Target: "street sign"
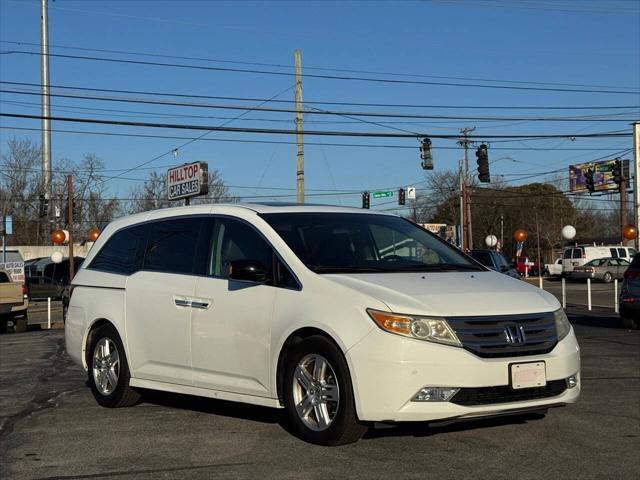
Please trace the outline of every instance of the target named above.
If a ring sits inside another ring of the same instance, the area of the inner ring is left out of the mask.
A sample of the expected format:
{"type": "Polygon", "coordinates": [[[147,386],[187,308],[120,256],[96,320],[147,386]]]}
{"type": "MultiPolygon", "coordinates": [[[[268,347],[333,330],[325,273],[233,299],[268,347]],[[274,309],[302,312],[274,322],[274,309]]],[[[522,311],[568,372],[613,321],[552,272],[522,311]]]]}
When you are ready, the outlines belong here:
{"type": "Polygon", "coordinates": [[[208,164],[205,162],[193,162],[195,163],[186,164],[168,169],[167,174],[167,180],[168,200],[174,200],[183,199],[201,195],[206,195],[208,192],[208,164]]]}
{"type": "Polygon", "coordinates": [[[382,198],[391,197],[394,195],[392,191],[381,191],[377,192],[374,192],[373,195],[374,198],[382,198]]]}
{"type": "Polygon", "coordinates": [[[407,195],[409,199],[416,199],[416,188],[414,187],[408,187],[407,191],[407,195]]]}
{"type": "MultiPolygon", "coordinates": [[[[588,192],[588,190],[584,174],[590,169],[593,173],[593,182],[595,191],[618,190],[619,186],[614,180],[613,170],[616,159],[603,161],[587,163],[569,166],[569,180],[570,192],[588,192]]],[[[625,158],[622,162],[623,169],[622,173],[625,178],[629,179],[629,160],[625,158]]]]}

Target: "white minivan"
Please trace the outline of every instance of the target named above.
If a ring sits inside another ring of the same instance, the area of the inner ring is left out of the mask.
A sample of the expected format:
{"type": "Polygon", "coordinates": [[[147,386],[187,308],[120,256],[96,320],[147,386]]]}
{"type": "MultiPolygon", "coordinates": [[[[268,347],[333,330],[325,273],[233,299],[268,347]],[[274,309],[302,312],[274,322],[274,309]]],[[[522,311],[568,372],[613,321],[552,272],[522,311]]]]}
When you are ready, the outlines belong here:
{"type": "Polygon", "coordinates": [[[72,359],[87,370],[89,385],[99,405],[121,408],[138,402],[140,387],[285,409],[294,433],[310,442],[332,446],[356,441],[372,422],[453,421],[489,416],[542,411],[575,402],[580,394],[580,356],[575,334],[556,298],[547,292],[488,269],[416,224],[394,215],[360,209],[309,205],[233,204],[169,208],[118,219],[105,228],[74,279],[65,327],[66,349],[72,359]]]}

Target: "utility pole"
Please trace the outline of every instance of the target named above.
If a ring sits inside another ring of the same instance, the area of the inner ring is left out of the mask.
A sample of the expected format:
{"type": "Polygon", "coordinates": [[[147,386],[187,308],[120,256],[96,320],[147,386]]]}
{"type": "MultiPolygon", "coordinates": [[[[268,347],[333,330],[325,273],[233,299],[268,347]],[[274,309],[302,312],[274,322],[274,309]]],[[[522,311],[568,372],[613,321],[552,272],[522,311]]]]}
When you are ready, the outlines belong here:
{"type": "MultiPolygon", "coordinates": [[[[627,241],[622,233],[624,228],[627,224],[627,212],[626,210],[627,206],[627,202],[626,179],[623,174],[619,185],[620,201],[620,232],[622,240],[622,244],[625,245],[627,241]]],[[[622,164],[621,166],[622,173],[624,171],[622,164]]]]}
{"type": "Polygon", "coordinates": [[[504,249],[504,216],[505,215],[501,214],[501,226],[500,243],[500,247],[501,253],[504,249]]]}
{"type": "Polygon", "coordinates": [[[471,249],[473,245],[471,221],[471,204],[469,184],[468,148],[471,143],[468,138],[469,133],[475,130],[475,127],[471,128],[465,128],[460,130],[463,136],[463,138],[457,143],[464,148],[464,170],[462,190],[462,196],[464,216],[462,228],[463,230],[463,249],[471,249]]]}
{"type": "Polygon", "coordinates": [[[304,203],[304,148],[303,139],[302,84],[301,61],[301,52],[297,48],[294,53],[295,61],[295,96],[296,118],[296,131],[297,153],[297,171],[296,175],[297,183],[297,203],[304,203]]]}
{"type": "Polygon", "coordinates": [[[73,184],[72,175],[67,175],[67,197],[68,219],[68,247],[69,269],[69,280],[71,281],[74,276],[74,266],[73,239],[74,235],[73,229],[74,225],[73,210],[73,184]]]}
{"type": "MultiPolygon", "coordinates": [[[[634,128],[634,166],[633,170],[634,180],[634,223],[637,229],[640,227],[640,190],[639,186],[640,170],[640,122],[636,122],[633,124],[634,128]]],[[[636,249],[640,249],[640,238],[636,236],[635,243],[636,249]]]]}
{"type": "Polygon", "coordinates": [[[459,229],[460,238],[459,236],[460,247],[463,251],[465,248],[465,231],[464,227],[465,221],[465,204],[464,197],[465,193],[464,188],[464,182],[462,160],[459,160],[459,169],[460,191],[460,231],[459,229]]]}
{"type": "MultiPolygon", "coordinates": [[[[48,0],[41,0],[41,99],[42,127],[41,135],[42,137],[42,167],[44,195],[47,200],[51,200],[51,177],[52,173],[51,162],[51,143],[50,110],[49,69],[48,21],[48,0]]],[[[46,218],[51,218],[50,213],[46,218]]]]}

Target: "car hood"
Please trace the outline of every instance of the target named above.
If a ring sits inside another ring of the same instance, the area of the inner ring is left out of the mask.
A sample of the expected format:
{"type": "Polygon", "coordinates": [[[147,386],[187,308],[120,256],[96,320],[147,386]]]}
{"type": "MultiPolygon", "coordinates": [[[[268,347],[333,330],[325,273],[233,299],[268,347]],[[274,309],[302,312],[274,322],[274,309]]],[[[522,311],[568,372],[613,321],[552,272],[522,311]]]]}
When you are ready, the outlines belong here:
{"type": "Polygon", "coordinates": [[[492,271],[473,272],[388,273],[356,274],[327,274],[323,275],[327,280],[382,301],[394,312],[444,316],[497,315],[543,312],[555,310],[561,306],[554,296],[523,281],[492,271]]]}

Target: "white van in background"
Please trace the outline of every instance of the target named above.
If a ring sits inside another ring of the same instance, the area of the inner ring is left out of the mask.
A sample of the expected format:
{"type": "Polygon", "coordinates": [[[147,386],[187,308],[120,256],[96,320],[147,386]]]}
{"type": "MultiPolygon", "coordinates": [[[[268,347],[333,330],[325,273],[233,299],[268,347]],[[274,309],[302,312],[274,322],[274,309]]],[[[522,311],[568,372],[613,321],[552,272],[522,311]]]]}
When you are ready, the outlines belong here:
{"type": "Polygon", "coordinates": [[[581,266],[590,261],[595,259],[606,258],[620,258],[625,259],[631,262],[634,256],[637,252],[635,248],[618,245],[578,245],[570,247],[565,247],[563,255],[563,266],[565,274],[572,271],[577,266],[581,266]]]}

